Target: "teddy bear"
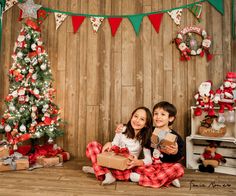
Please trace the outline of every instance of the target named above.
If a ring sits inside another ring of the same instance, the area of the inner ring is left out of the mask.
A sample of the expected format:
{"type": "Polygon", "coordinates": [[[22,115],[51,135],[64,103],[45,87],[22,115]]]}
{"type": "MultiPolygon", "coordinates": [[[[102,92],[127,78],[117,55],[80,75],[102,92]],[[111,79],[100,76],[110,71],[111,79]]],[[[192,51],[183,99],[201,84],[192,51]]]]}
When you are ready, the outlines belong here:
{"type": "Polygon", "coordinates": [[[198,166],[199,171],[204,172],[214,173],[216,167],[217,167],[222,163],[226,163],[226,159],[220,154],[216,152],[217,146],[218,144],[215,142],[210,142],[210,144],[209,145],[205,147],[203,154],[202,153],[199,159],[198,158],[198,163],[200,163],[199,168],[198,166]]]}
{"type": "Polygon", "coordinates": [[[216,92],[214,99],[214,102],[218,104],[220,107],[219,112],[219,116],[218,121],[222,123],[226,121],[226,120],[229,122],[233,122],[235,121],[234,117],[234,113],[233,106],[236,101],[235,93],[236,87],[236,82],[228,78],[224,80],[224,82],[216,92]],[[228,114],[227,119],[225,119],[224,115],[224,111],[226,107],[229,111],[229,116],[228,114]]]}
{"type": "Polygon", "coordinates": [[[203,107],[204,111],[208,113],[208,116],[214,116],[215,114],[213,107],[214,109],[214,92],[211,88],[212,86],[212,82],[210,81],[204,81],[206,82],[202,82],[198,88],[198,90],[197,94],[195,94],[194,98],[196,99],[196,103],[197,107],[194,112],[194,115],[197,116],[201,116],[202,114],[202,109],[203,107]]]}

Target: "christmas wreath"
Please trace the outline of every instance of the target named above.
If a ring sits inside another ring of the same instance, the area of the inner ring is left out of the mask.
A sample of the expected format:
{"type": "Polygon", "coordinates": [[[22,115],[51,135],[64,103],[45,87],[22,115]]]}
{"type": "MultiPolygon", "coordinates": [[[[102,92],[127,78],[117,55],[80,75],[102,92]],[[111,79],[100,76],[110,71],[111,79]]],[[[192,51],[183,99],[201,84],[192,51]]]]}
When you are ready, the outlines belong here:
{"type": "Polygon", "coordinates": [[[206,31],[198,27],[190,26],[191,27],[186,27],[179,32],[178,32],[177,36],[174,41],[175,41],[176,45],[180,51],[181,53],[181,60],[189,60],[192,58],[189,56],[194,56],[199,55],[202,57],[203,57],[205,53],[209,62],[211,60],[213,56],[210,52],[209,50],[211,45],[211,38],[207,35],[206,31]],[[198,40],[200,39],[201,41],[198,40]]]}

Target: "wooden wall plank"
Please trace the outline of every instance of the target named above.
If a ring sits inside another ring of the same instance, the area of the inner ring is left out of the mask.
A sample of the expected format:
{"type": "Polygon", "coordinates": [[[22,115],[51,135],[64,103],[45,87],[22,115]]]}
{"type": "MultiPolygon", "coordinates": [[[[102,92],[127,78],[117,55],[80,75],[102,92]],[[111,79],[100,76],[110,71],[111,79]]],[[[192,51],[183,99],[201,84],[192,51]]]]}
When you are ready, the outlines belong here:
{"type": "MultiPolygon", "coordinates": [[[[99,99],[98,98],[100,89],[98,87],[100,86],[99,75],[99,70],[101,66],[99,62],[98,55],[99,48],[98,47],[98,37],[97,33],[93,32],[91,24],[90,24],[88,28],[88,38],[87,59],[87,104],[90,105],[98,105],[99,103],[98,104],[99,99]]],[[[97,1],[89,1],[88,4],[88,12],[93,14],[97,14],[99,11],[99,2],[97,1]]]]}
{"type": "MultiPolygon", "coordinates": [[[[138,105],[143,105],[150,108],[152,107],[152,60],[152,47],[150,47],[151,45],[152,29],[153,28],[151,23],[148,18],[149,17],[144,17],[142,24],[142,44],[141,48],[143,56],[142,66],[143,70],[143,101],[138,105]]],[[[151,6],[151,0],[147,1],[148,0],[145,0],[142,12],[146,13],[147,12],[151,12],[152,7],[151,6]]]]}
{"type": "MultiPolygon", "coordinates": [[[[110,140],[112,139],[114,135],[114,131],[117,124],[122,123],[121,117],[122,99],[122,78],[121,80],[122,72],[122,36],[123,22],[121,22],[120,26],[116,33],[115,37],[112,38],[112,54],[111,59],[112,57],[111,64],[111,74],[113,79],[111,81],[111,106],[110,111],[111,109],[110,117],[111,121],[110,130],[110,140]]],[[[122,13],[122,0],[117,0],[119,1],[113,1],[112,6],[112,15],[118,15],[122,13]]]]}
{"type": "MultiPolygon", "coordinates": [[[[151,38],[152,56],[152,95],[153,93],[152,102],[153,107],[159,101],[164,99],[164,82],[163,78],[164,72],[164,67],[163,60],[164,56],[163,45],[163,34],[165,33],[164,28],[165,24],[164,19],[165,15],[164,14],[162,22],[160,26],[159,33],[156,33],[154,28],[152,26],[152,36],[151,38]]],[[[160,1],[152,0],[152,12],[164,9],[163,6],[163,1],[160,1]]]]}
{"type": "MultiPolygon", "coordinates": [[[[133,27],[131,23],[128,19],[129,18],[124,18],[122,22],[122,68],[122,85],[134,85],[135,77],[135,64],[134,66],[135,58],[135,43],[136,35],[134,31],[133,27]]],[[[133,10],[133,14],[135,11],[135,4],[136,3],[132,4],[127,1],[122,1],[122,8],[126,8],[130,10],[131,14],[133,10]]]]}
{"type": "MultiPolygon", "coordinates": [[[[111,41],[112,37],[110,28],[109,24],[107,20],[105,20],[103,26],[100,31],[99,36],[99,51],[100,73],[100,78],[101,84],[99,88],[100,88],[100,101],[99,127],[99,132],[102,133],[98,135],[99,139],[105,141],[109,141],[110,131],[110,115],[111,99],[110,95],[111,91],[111,77],[112,79],[111,70],[111,41]]],[[[111,15],[111,1],[105,1],[100,7],[100,13],[106,14],[107,15],[111,15]]]]}
{"type": "MultiPolygon", "coordinates": [[[[78,146],[78,158],[79,158],[83,157],[86,149],[87,141],[86,139],[87,135],[86,123],[87,121],[87,53],[88,43],[87,45],[88,39],[88,26],[90,22],[89,21],[85,19],[77,33],[79,34],[79,54],[80,58],[78,59],[79,63],[79,78],[77,78],[78,83],[79,81],[78,87],[78,91],[79,95],[78,100],[78,118],[77,116],[78,136],[77,140],[78,146]]],[[[88,8],[88,5],[81,2],[80,3],[80,11],[83,12],[87,12],[88,8]]]]}

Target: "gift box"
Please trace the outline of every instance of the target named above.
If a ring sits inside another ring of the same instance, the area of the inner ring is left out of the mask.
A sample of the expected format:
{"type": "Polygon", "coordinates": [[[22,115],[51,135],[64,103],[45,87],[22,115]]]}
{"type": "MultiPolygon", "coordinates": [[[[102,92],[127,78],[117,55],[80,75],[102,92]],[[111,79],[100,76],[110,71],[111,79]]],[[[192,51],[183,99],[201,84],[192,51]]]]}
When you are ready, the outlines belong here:
{"type": "Polygon", "coordinates": [[[156,128],[155,128],[151,137],[152,145],[153,147],[153,144],[156,145],[160,144],[159,145],[164,148],[165,146],[174,145],[176,143],[177,137],[176,135],[166,131],[160,130],[156,128]]]}
{"type": "Polygon", "coordinates": [[[0,159],[1,159],[5,158],[9,156],[9,146],[7,145],[2,145],[4,146],[0,146],[0,159]]]}
{"type": "Polygon", "coordinates": [[[59,162],[64,162],[69,160],[70,159],[70,155],[69,152],[63,152],[59,154],[56,155],[59,157],[59,162]]]}
{"type": "Polygon", "coordinates": [[[160,143],[161,146],[165,146],[174,145],[176,143],[177,137],[177,136],[171,133],[167,133],[165,136],[165,137],[160,143]]]}
{"type": "Polygon", "coordinates": [[[49,167],[54,166],[58,164],[59,164],[59,157],[47,157],[39,156],[41,157],[37,157],[36,162],[37,163],[43,166],[44,167],[49,167]]]}
{"type": "Polygon", "coordinates": [[[97,164],[101,166],[114,169],[123,170],[127,169],[128,165],[127,164],[129,161],[130,160],[126,157],[122,155],[117,154],[113,152],[104,152],[100,154],[98,154],[97,159],[97,164]]]}
{"type": "Polygon", "coordinates": [[[15,165],[15,167],[12,166],[8,164],[6,165],[4,162],[4,160],[0,160],[0,171],[4,171],[19,170],[27,170],[29,167],[29,163],[28,156],[24,156],[19,159],[15,160],[14,159],[15,165]]]}

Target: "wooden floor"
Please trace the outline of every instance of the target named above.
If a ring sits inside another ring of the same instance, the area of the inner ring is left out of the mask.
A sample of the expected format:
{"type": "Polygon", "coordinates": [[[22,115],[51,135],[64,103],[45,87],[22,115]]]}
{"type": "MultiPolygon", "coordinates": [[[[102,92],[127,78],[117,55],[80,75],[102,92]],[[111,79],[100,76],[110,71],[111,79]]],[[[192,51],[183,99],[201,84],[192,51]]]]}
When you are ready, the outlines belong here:
{"type": "Polygon", "coordinates": [[[89,195],[133,195],[137,196],[144,195],[146,196],[151,195],[182,195],[180,196],[189,195],[232,195],[230,196],[236,195],[236,176],[221,174],[216,173],[212,174],[196,172],[192,170],[186,170],[184,177],[181,178],[181,188],[176,188],[171,186],[168,188],[162,188],[158,189],[141,187],[135,183],[129,182],[123,182],[119,181],[114,184],[105,186],[101,186],[99,181],[97,181],[94,175],[88,174],[84,174],[81,170],[82,165],[86,164],[85,162],[75,161],[69,161],[62,167],[41,168],[30,171],[20,171],[0,172],[0,195],[3,196],[38,195],[42,196],[47,195],[51,196],[89,195]]]}

